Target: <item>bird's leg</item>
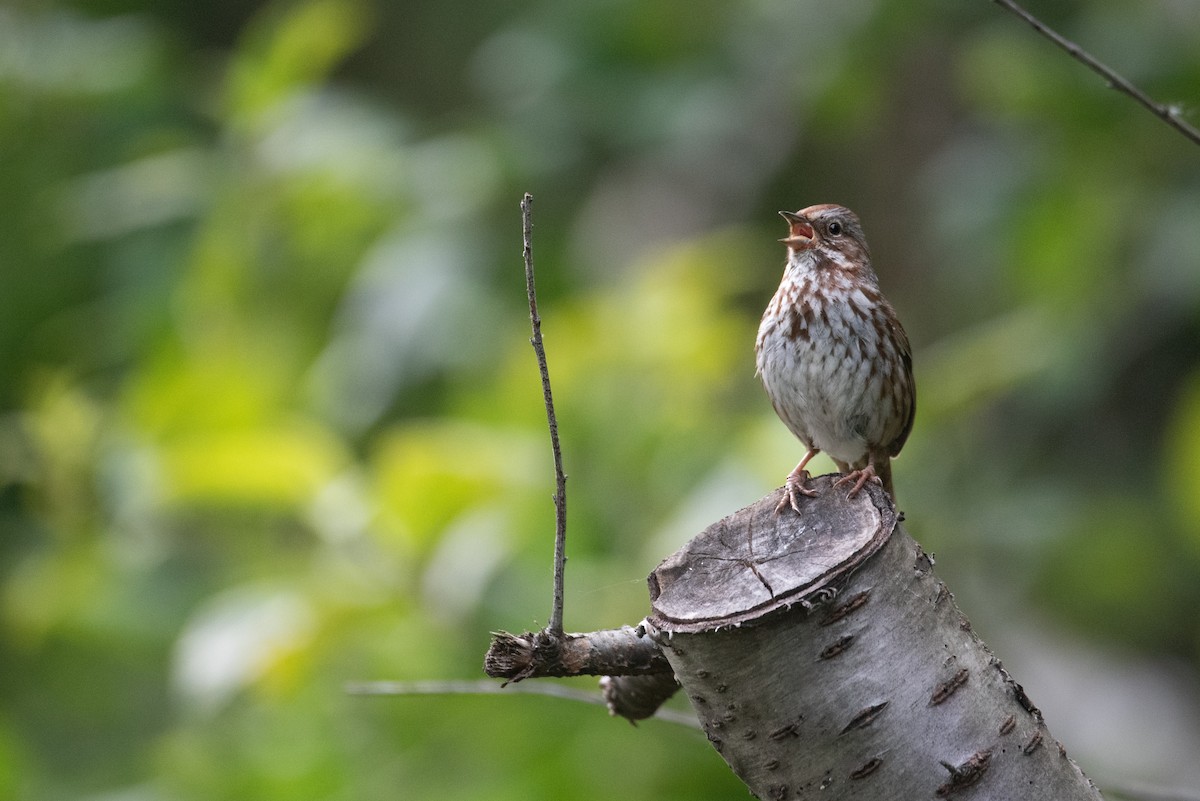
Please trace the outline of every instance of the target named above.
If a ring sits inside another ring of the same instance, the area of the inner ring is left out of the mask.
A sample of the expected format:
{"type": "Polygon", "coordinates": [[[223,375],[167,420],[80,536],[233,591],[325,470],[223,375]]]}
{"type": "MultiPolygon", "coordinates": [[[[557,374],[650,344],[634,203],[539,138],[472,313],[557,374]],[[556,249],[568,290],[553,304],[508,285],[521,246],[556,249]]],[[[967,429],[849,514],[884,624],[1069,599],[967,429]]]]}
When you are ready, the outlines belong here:
{"type": "Polygon", "coordinates": [[[800,512],[798,496],[802,495],[815,498],[818,494],[816,490],[808,489],[804,485],[810,477],[805,468],[808,462],[821,451],[816,448],[810,448],[802,459],[786,478],[785,485],[785,494],[777,506],[776,514],[780,513],[789,506],[798,513],[800,512]]]}

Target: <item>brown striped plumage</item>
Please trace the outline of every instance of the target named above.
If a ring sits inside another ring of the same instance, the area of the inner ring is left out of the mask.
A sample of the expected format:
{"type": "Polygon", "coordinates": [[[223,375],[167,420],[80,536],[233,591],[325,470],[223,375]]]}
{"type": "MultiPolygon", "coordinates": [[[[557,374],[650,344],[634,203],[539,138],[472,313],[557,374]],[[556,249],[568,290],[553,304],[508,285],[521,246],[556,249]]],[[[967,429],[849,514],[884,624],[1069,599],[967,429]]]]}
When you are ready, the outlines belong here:
{"type": "Polygon", "coordinates": [[[799,512],[799,496],[816,494],[805,486],[807,461],[824,450],[846,475],[836,484],[852,483],[852,498],[868,479],[879,481],[894,499],[889,459],[898,455],[911,429],[916,408],[909,341],[892,307],[880,292],[860,222],[851,210],[835,205],[816,205],[798,212],[780,212],[789,223],[788,258],[782,282],[763,315],[756,342],[758,372],[778,415],[808,451],[786,480],[787,491],[778,511],[790,506],[799,512]]]}

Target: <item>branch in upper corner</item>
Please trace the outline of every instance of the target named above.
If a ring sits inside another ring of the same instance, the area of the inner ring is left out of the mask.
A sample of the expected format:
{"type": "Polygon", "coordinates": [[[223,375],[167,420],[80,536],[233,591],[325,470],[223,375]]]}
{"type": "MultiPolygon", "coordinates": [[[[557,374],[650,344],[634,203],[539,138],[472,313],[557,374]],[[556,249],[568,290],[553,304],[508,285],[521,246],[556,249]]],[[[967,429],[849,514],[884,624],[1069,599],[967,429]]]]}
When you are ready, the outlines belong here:
{"type": "Polygon", "coordinates": [[[531,207],[533,198],[530,193],[525,193],[521,203],[523,230],[523,252],[528,300],[532,330],[531,344],[535,350],[542,382],[543,394],[551,440],[556,481],[554,500],[556,512],[553,605],[546,631],[560,640],[563,635],[563,613],[566,519],[566,476],[563,470],[560,443],[546,356],[541,334],[541,323],[537,309],[532,251],[532,226],[531,207]]]}
{"type": "Polygon", "coordinates": [[[1097,60],[1077,45],[1061,36],[1012,0],[992,0],[999,5],[1022,19],[1039,33],[1105,79],[1110,87],[1127,95],[1171,126],[1195,144],[1200,144],[1200,131],[1190,125],[1181,119],[1178,107],[1157,102],[1110,68],[1097,60]]]}

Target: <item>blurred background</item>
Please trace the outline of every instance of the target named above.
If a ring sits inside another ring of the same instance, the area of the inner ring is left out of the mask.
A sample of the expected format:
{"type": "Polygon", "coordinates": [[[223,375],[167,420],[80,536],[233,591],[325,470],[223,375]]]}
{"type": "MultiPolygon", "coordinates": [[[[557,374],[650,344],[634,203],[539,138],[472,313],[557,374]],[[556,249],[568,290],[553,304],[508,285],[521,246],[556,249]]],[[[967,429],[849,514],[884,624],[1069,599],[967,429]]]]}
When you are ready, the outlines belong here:
{"type": "MultiPolygon", "coordinates": [[[[1045,714],[1052,732],[1102,787],[1200,784],[1200,150],[986,0],[551,2],[17,0],[0,7],[0,799],[156,799],[741,798],[744,790],[697,731],[652,720],[635,729],[591,706],[537,697],[360,698],[343,694],[347,680],[478,679],[489,630],[539,628],[549,612],[553,474],[525,303],[518,200],[533,192],[539,296],[569,480],[568,629],[635,624],[649,609],[644,576],[695,532],[778,486],[803,451],[776,418],[753,372],[756,324],[783,271],[780,210],[840,201],[862,216],[881,279],[915,344],[919,415],[895,476],[907,529],[931,551],[964,612],[1045,714]]],[[[1036,14],[1190,119],[1200,116],[1200,6],[1189,0],[1030,2],[1036,14]]]]}

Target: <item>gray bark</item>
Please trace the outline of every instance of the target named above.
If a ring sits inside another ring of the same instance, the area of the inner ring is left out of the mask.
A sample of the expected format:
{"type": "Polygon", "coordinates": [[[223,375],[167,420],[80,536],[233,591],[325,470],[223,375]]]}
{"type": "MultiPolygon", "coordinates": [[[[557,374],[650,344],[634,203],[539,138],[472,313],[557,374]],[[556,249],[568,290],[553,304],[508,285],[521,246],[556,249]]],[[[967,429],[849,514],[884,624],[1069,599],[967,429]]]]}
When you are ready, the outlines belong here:
{"type": "Polygon", "coordinates": [[[852,501],[826,477],[814,482],[821,495],[804,503],[802,514],[774,514],[780,491],[716,523],[667,560],[650,577],[653,610],[645,625],[663,650],[713,745],[757,797],[764,799],[916,799],[946,797],[1064,801],[1100,799],[1100,794],[1050,733],[1036,707],[974,632],[944,584],[932,572],[933,561],[897,523],[894,505],[881,489],[870,484],[852,501]]]}

